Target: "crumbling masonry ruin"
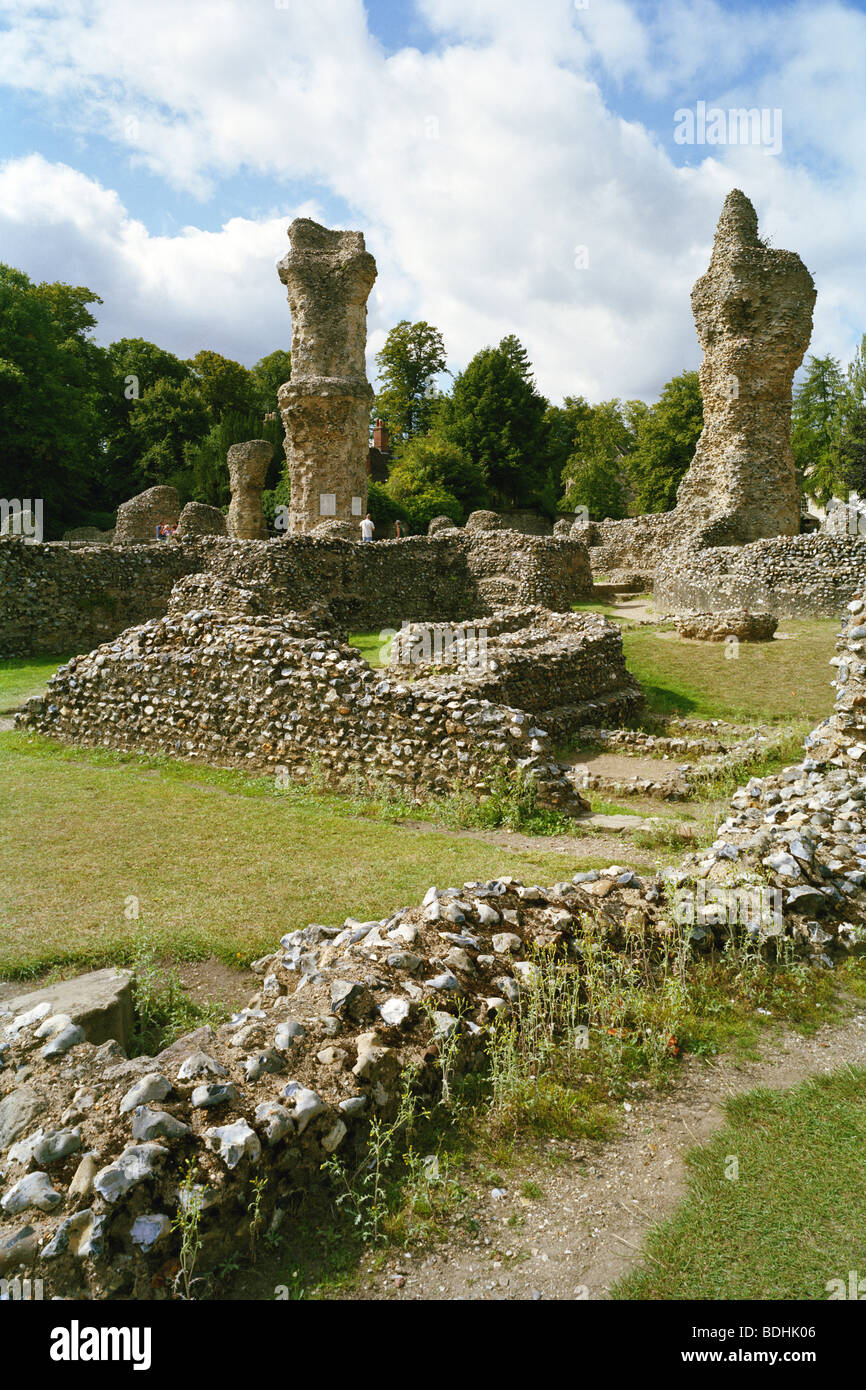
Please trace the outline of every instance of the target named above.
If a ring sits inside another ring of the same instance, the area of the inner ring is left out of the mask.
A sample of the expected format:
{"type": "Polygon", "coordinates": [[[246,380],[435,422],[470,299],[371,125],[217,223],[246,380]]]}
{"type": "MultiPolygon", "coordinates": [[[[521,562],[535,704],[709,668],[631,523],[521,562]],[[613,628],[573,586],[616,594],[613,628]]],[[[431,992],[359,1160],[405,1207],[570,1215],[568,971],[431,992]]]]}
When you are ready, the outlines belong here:
{"type": "Polygon", "coordinates": [[[594,567],[607,571],[628,568],[651,574],[662,561],[682,573],[682,553],[715,546],[740,546],[768,537],[799,535],[799,496],[789,438],[793,377],[809,343],[816,292],[811,275],[796,253],[769,248],[759,237],[756,211],[747,197],[736,188],[726,198],[718,224],[709,267],[695,284],[691,299],[697,332],[704,354],[700,374],[705,423],[690,468],[681,482],[673,511],[599,524],[594,529],[594,567]]]}
{"type": "Polygon", "coordinates": [[[289,228],[291,251],[278,265],[280,279],[286,284],[292,320],[291,379],[280,388],[278,399],[285,430],[291,493],[288,535],[306,535],[324,520],[333,519],[358,526],[366,511],[369,411],[374,394],[366,376],[366,302],[376,277],[376,264],[359,231],[330,231],[309,219],[296,219],[289,228]]]}

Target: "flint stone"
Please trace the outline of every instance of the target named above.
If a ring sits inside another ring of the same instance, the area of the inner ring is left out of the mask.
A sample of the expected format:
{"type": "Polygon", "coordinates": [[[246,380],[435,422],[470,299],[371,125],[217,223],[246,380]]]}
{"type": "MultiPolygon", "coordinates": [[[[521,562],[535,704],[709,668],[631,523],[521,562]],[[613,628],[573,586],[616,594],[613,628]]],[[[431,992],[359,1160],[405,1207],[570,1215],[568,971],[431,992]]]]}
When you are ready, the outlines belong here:
{"type": "Polygon", "coordinates": [[[0,1201],[0,1205],[7,1216],[15,1216],[33,1206],[44,1212],[51,1211],[63,1201],[62,1195],[53,1189],[47,1174],[43,1171],[36,1171],[26,1175],[13,1185],[0,1201]]]}
{"type": "Polygon", "coordinates": [[[189,1081],[206,1076],[223,1077],[228,1075],[227,1069],[217,1061],[202,1051],[198,1050],[188,1056],[177,1071],[177,1079],[181,1081],[189,1081]]]}
{"type": "Polygon", "coordinates": [[[205,1137],[207,1147],[218,1155],[229,1169],[235,1169],[244,1158],[248,1158],[254,1164],[261,1158],[261,1144],[256,1134],[243,1118],[232,1124],[206,1130],[205,1137]]]}
{"type": "Polygon", "coordinates": [[[169,1156],[169,1151],[155,1142],[128,1146],[114,1162],[101,1169],[95,1176],[93,1185],[98,1194],[110,1203],[114,1203],[129,1192],[133,1187],[155,1176],[157,1170],[169,1156]]]}
{"type": "Polygon", "coordinates": [[[43,1017],[53,1012],[67,1015],[71,1024],[79,1026],[83,1031],[84,1040],[97,1045],[114,1038],[124,1049],[128,1049],[133,1030],[133,1012],[131,987],[132,971],[104,969],[53,984],[45,988],[15,997],[7,1002],[15,1013],[22,1014],[39,1008],[43,1017]]]}
{"type": "Polygon", "coordinates": [[[171,1083],[163,1076],[158,1073],[150,1073],[132,1086],[121,1099],[118,1113],[123,1114],[136,1109],[148,1102],[164,1100],[170,1093],[172,1089],[171,1083]]]}
{"type": "Polygon", "coordinates": [[[131,1242],[145,1253],[149,1253],[155,1246],[169,1236],[171,1229],[171,1222],[167,1215],[160,1213],[148,1213],[136,1217],[130,1231],[131,1242]]]}
{"type": "Polygon", "coordinates": [[[191,1133],[191,1127],[168,1112],[152,1109],[144,1104],[136,1108],[133,1119],[133,1138],[137,1141],[147,1141],[159,1138],[173,1139],[183,1137],[191,1133]]]}
{"type": "Polygon", "coordinates": [[[239,1095],[237,1088],[232,1082],[227,1083],[208,1083],[196,1087],[191,1094],[191,1103],[194,1108],[212,1108],[238,1099],[239,1095]]]}

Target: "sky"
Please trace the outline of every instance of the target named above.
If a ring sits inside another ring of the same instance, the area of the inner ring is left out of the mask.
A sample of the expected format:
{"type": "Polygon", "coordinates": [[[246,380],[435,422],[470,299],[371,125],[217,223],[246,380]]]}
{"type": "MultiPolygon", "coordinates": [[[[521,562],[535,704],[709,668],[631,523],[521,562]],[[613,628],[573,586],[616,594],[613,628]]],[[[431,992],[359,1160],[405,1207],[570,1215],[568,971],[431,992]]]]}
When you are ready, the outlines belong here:
{"type": "Polygon", "coordinates": [[[41,280],[85,284],[99,295],[97,338],[145,337],[186,358],[205,346],[249,364],[291,340],[290,314],[274,264],[288,250],[287,227],[297,215],[363,232],[379,269],[368,307],[368,374],[389,329],[402,318],[427,320],[442,331],[451,372],[458,372],[476,351],[514,332],[527,348],[544,395],[655,400],[667,379],[701,361],[688,296],[707,263],[723,198],[733,186],[748,193],[772,246],[798,251],[818,284],[812,350],[848,361],[866,328],[866,1],[681,0],[207,0],[0,0],[0,259],[41,280]],[[760,113],[748,132],[727,114],[742,108],[760,113]]]}

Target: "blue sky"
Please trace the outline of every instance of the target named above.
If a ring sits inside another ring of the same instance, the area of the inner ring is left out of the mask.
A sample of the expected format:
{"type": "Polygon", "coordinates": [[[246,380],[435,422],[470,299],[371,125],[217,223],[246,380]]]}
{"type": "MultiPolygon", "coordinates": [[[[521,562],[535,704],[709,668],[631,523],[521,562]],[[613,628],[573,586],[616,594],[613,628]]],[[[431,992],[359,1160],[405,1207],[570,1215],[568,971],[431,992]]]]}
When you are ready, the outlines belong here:
{"type": "Polygon", "coordinates": [[[145,336],[185,356],[206,345],[247,362],[290,342],[290,319],[273,263],[286,251],[286,227],[298,214],[363,231],[380,271],[369,305],[369,360],[399,317],[426,318],[442,330],[454,371],[481,347],[513,331],[524,340],[545,393],[654,398],[668,377],[699,362],[688,291],[706,265],[722,200],[733,185],[747,191],[773,244],[799,251],[819,285],[812,350],[849,358],[866,325],[866,278],[862,273],[866,194],[865,3],[744,3],[740,0],[587,0],[369,0],[125,0],[0,0],[0,257],[38,278],[83,282],[102,296],[98,337],[145,336]],[[707,107],[778,110],[780,144],[676,144],[676,112],[707,107]]]}

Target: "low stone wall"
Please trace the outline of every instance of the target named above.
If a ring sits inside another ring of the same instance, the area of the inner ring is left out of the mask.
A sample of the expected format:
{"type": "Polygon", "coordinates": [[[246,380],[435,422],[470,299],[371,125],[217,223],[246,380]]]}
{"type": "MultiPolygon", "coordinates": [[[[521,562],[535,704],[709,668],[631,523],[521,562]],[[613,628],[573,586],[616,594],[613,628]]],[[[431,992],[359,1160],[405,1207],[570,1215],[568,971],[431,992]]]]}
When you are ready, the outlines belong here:
{"type": "Polygon", "coordinates": [[[586,724],[634,717],[644,706],[643,690],[625,668],[620,627],[597,614],[560,614],[536,607],[510,607],[498,610],[479,625],[456,630],[445,625],[411,624],[396,637],[391,654],[392,667],[397,673],[445,671],[435,682],[447,684],[454,661],[461,663],[461,687],[474,698],[502,702],[530,712],[537,723],[558,740],[586,724]]]}
{"type": "Polygon", "coordinates": [[[772,640],[779,621],[773,614],[762,613],[758,614],[739,609],[710,613],[689,613],[677,615],[674,621],[678,635],[682,638],[707,642],[724,642],[732,637],[745,642],[764,642],[772,640]]]}
{"type": "Polygon", "coordinates": [[[393,1119],[411,1068],[411,1090],[426,1100],[439,1095],[445,1066],[451,1076],[484,1069],[488,1031],[538,976],[537,948],[579,965],[582,922],[591,916],[613,948],[623,943],[625,922],[653,937],[659,894],[645,881],[616,869],[607,877],[591,872],[543,889],[506,878],[429,891],[422,902],[376,922],[347,919],[342,927],[314,925],[285,935],[273,954],[253,964],[249,1005],[216,1030],[202,1027],[153,1057],[128,1058],[116,1041],[94,1046],[47,1001],[24,1014],[0,1013],[0,1277],[32,1274],[43,1280],[45,1297],[154,1300],[184,1295],[182,1279],[176,1280],[179,1233],[171,1227],[180,1207],[200,1202],[200,1247],[193,1298],[215,1292],[209,1278],[228,1256],[245,1259],[250,1247],[251,1179],[260,1181],[260,1233],[277,1230],[305,1189],[328,1181],[322,1169],[333,1154],[353,1168],[364,1159],[371,1118],[393,1119]]]}
{"type": "MultiPolygon", "coordinates": [[[[399,681],[401,673],[376,672],[317,615],[250,616],[211,608],[174,614],[125,631],[120,638],[66,664],[51,680],[46,697],[29,702],[21,724],[75,743],[166,753],[211,764],[261,768],[300,782],[321,773],[337,785],[379,776],[397,784],[409,795],[449,793],[459,786],[481,796],[490,792],[497,768],[534,775],[541,803],[574,815],[588,808],[554,758],[550,740],[525,709],[510,706],[497,692],[495,679],[479,682],[459,669],[445,677],[399,681]]],[[[613,666],[619,630],[600,619],[588,624],[581,651],[588,672],[596,655],[601,665],[613,666]]],[[[535,689],[543,689],[544,675],[538,668],[535,689]]]]}
{"type": "Polygon", "coordinates": [[[215,537],[128,546],[26,545],[15,539],[0,541],[0,657],[87,649],[112,638],[128,627],[165,612],[174,581],[199,570],[260,595],[260,612],[301,611],[320,601],[330,604],[337,622],[357,630],[374,629],[420,619],[451,621],[485,613],[498,605],[521,602],[568,612],[572,603],[592,593],[588,552],[581,542],[570,539],[526,537],[511,531],[473,536],[459,531],[442,538],[416,537],[367,545],[307,537],[268,541],[231,541],[215,537]]]}
{"type": "Polygon", "coordinates": [[[1,540],[0,545],[0,658],[87,650],[117,635],[126,627],[164,613],[175,581],[201,566],[196,549],[167,542],[123,547],[66,545],[59,543],[31,545],[15,540],[1,540]]]}
{"type": "Polygon", "coordinates": [[[701,611],[719,612],[734,608],[771,612],[783,617],[836,616],[859,587],[866,569],[866,538],[810,534],[764,539],[745,546],[716,547],[687,555],[681,554],[664,559],[656,570],[654,594],[657,608],[663,612],[701,611]]]}

